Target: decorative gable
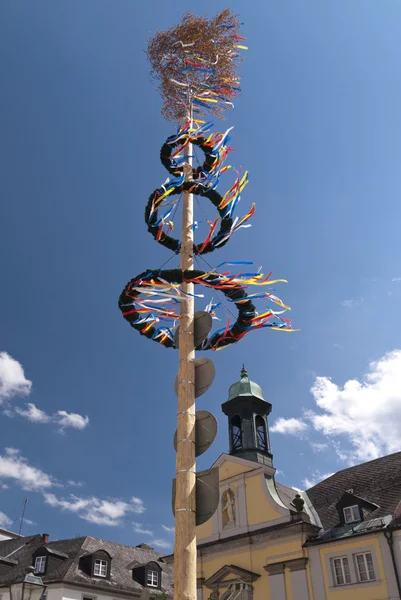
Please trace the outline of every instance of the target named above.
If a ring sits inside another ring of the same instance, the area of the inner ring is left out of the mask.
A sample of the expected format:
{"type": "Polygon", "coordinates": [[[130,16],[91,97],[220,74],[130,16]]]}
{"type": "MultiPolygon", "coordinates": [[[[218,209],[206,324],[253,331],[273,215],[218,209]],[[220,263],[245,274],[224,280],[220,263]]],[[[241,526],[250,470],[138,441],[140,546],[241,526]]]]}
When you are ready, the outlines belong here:
{"type": "Polygon", "coordinates": [[[260,574],[232,565],[226,565],[217,571],[217,572],[204,582],[204,586],[214,591],[227,590],[226,594],[222,597],[231,599],[231,593],[234,592],[245,591],[244,583],[246,585],[246,589],[251,591],[252,587],[250,586],[254,581],[260,577],[260,574]],[[243,585],[242,589],[235,589],[239,584],[243,585]]]}

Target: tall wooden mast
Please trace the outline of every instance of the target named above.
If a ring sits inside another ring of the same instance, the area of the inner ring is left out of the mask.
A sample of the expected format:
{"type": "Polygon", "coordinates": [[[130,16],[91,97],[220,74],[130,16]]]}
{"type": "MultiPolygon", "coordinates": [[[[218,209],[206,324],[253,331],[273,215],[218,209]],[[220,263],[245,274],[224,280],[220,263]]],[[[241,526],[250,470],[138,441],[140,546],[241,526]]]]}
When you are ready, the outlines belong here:
{"type": "MultiPolygon", "coordinates": [[[[186,295],[180,306],[178,393],[176,472],[175,531],[174,566],[174,600],[196,600],[196,504],[195,500],[196,480],[195,441],[195,390],[194,307],[193,284],[183,282],[182,289],[186,295]]],[[[181,256],[180,266],[182,271],[193,269],[193,194],[184,191],[183,197],[182,220],[181,256]]],[[[186,160],[184,169],[186,181],[192,179],[192,143],[185,148],[186,160]]]]}

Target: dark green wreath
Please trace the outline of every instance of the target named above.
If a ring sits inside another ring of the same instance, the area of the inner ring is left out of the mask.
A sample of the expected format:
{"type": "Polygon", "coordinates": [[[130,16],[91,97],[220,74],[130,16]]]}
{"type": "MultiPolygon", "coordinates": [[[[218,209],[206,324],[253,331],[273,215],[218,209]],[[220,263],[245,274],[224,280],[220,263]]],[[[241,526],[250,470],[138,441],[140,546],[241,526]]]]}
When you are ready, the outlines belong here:
{"type": "MultiPolygon", "coordinates": [[[[256,315],[256,309],[251,300],[239,303],[238,302],[247,298],[247,294],[242,286],[236,285],[225,288],[220,288],[221,280],[219,274],[208,274],[200,270],[187,270],[183,272],[178,269],[172,270],[147,270],[129,281],[120,296],[118,305],[124,317],[134,329],[138,330],[141,334],[153,340],[158,330],[153,326],[144,331],[148,327],[148,323],[137,323],[141,318],[142,314],[137,312],[133,307],[132,301],[140,296],[141,292],[130,290],[134,287],[140,287],[142,282],[154,280],[158,277],[170,283],[181,283],[186,280],[196,284],[206,284],[220,291],[230,300],[234,302],[238,310],[237,321],[229,328],[216,332],[206,339],[196,350],[206,350],[220,348],[239,341],[251,326],[252,320],[256,315]],[[203,279],[192,280],[199,277],[203,277],[203,279]]],[[[157,338],[157,341],[166,347],[176,348],[173,340],[167,337],[161,342],[157,338]]]]}
{"type": "MultiPolygon", "coordinates": [[[[186,181],[183,185],[176,187],[170,195],[175,195],[180,194],[184,191],[190,191],[195,195],[208,198],[217,209],[221,219],[219,231],[214,235],[206,246],[201,250],[203,243],[193,244],[193,250],[195,255],[209,253],[213,251],[217,242],[222,239],[224,235],[228,233],[232,227],[233,221],[231,217],[224,217],[225,208],[219,210],[219,206],[222,200],[222,196],[215,190],[206,188],[200,184],[195,183],[192,181],[186,181]]],[[[145,210],[145,221],[148,227],[148,230],[152,235],[156,241],[177,254],[180,252],[180,241],[162,232],[160,239],[156,240],[159,228],[156,224],[158,220],[158,209],[154,210],[150,217],[154,199],[163,194],[165,190],[160,188],[150,194],[145,210]]],[[[218,246],[222,247],[229,241],[229,236],[218,246]]]]}
{"type": "MultiPolygon", "coordinates": [[[[183,167],[176,165],[174,161],[171,157],[173,150],[183,145],[180,140],[173,143],[169,143],[169,137],[163,145],[160,152],[160,159],[163,165],[170,174],[176,175],[183,172],[183,167]]],[[[217,159],[216,156],[212,156],[213,147],[205,144],[206,138],[202,137],[190,139],[192,144],[199,147],[205,153],[205,159],[202,167],[198,167],[193,170],[194,178],[198,178],[202,172],[208,173],[217,159]]]]}

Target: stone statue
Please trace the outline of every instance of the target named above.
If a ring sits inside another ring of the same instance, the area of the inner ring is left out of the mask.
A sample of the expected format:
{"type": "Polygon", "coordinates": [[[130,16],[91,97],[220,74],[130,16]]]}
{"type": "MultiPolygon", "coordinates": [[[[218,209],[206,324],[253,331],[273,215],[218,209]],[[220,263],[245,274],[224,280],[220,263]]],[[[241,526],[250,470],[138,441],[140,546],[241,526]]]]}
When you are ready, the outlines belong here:
{"type": "Polygon", "coordinates": [[[298,513],[300,513],[304,510],[303,509],[305,502],[301,497],[300,494],[296,494],[291,504],[292,504],[298,513]]]}
{"type": "Polygon", "coordinates": [[[222,500],[222,509],[223,523],[223,527],[230,525],[235,524],[235,499],[234,492],[230,489],[223,493],[222,500]]]}

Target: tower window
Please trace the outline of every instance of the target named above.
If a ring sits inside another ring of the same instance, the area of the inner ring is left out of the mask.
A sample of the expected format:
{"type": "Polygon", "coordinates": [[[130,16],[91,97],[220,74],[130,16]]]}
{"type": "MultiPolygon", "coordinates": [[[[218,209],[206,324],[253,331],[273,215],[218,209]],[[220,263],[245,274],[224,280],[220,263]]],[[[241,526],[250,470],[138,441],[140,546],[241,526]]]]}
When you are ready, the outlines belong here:
{"type": "Polygon", "coordinates": [[[236,415],[232,418],[231,422],[232,432],[232,449],[235,450],[240,450],[242,447],[242,440],[241,421],[240,416],[236,415]]]}
{"type": "Polygon", "coordinates": [[[266,452],[268,451],[267,445],[266,424],[264,419],[259,414],[255,419],[256,436],[257,440],[257,446],[261,451],[266,452]]]}

